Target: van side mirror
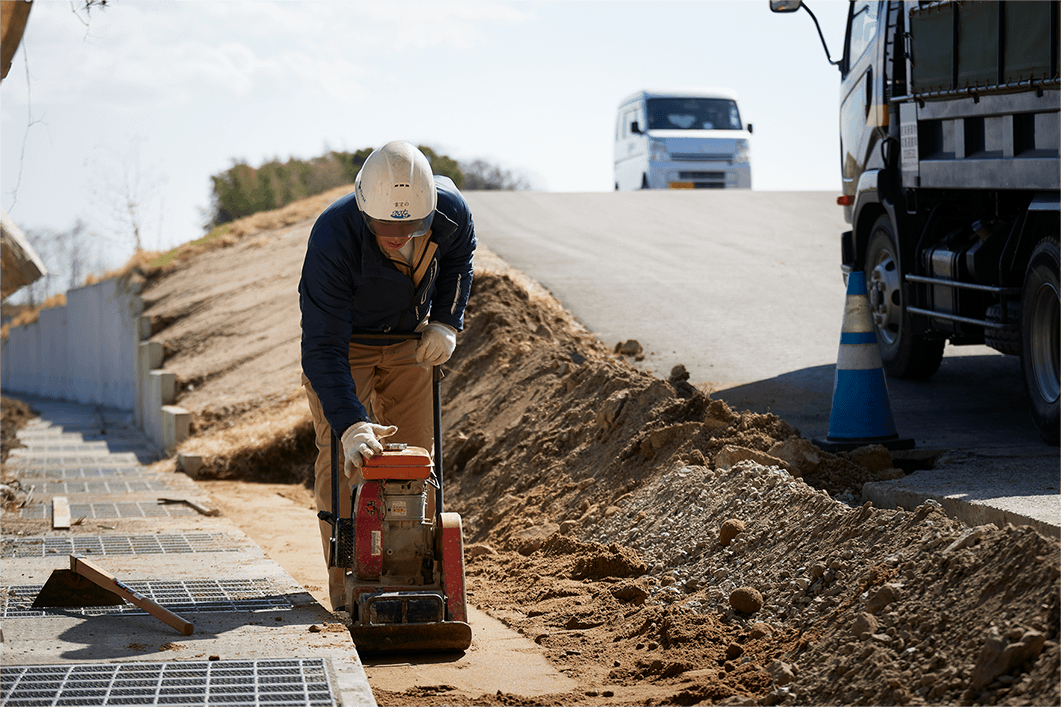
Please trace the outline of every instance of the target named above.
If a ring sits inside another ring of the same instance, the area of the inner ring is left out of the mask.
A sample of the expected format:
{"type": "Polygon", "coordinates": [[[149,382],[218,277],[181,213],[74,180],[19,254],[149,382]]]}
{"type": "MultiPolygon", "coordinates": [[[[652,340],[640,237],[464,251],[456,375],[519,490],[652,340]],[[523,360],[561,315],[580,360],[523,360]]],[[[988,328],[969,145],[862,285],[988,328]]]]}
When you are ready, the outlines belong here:
{"type": "Polygon", "coordinates": [[[753,132],[753,125],[750,123],[748,123],[747,126],[747,130],[751,135],[753,132]]]}
{"type": "Polygon", "coordinates": [[[632,134],[642,134],[638,121],[633,121],[630,126],[630,130],[632,134]]]}
{"type": "Polygon", "coordinates": [[[772,12],[779,13],[785,13],[798,11],[801,6],[801,0],[770,0],[770,8],[772,12]]]}

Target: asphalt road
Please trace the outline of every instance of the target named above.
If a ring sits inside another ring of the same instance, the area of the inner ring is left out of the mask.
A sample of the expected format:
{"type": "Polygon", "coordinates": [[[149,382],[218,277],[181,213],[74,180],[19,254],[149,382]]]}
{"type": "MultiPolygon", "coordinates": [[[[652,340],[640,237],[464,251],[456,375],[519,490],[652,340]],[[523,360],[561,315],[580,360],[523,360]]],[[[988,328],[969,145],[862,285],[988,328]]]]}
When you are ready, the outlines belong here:
{"type": "MultiPolygon", "coordinates": [[[[639,365],[664,378],[675,364],[685,364],[693,383],[736,409],[776,413],[811,439],[827,435],[845,291],[839,264],[841,232],[848,229],[832,192],[648,191],[601,193],[468,192],[479,240],[516,268],[545,286],[588,328],[609,344],[636,338],[644,348],[645,359],[639,365]]],[[[899,435],[913,438],[921,450],[947,450],[942,462],[963,471],[1010,469],[1011,476],[1034,480],[1034,488],[1019,494],[1058,498],[1059,460],[1057,448],[1043,445],[1029,418],[1018,357],[1006,357],[986,347],[948,347],[940,370],[929,382],[888,381],[890,404],[899,435]]]]}

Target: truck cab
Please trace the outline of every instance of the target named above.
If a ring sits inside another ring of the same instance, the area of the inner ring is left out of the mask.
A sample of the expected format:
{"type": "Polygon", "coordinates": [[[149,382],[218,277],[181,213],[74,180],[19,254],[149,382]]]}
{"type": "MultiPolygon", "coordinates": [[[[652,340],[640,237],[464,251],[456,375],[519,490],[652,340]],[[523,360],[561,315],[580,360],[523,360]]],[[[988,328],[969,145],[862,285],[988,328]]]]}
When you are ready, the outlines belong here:
{"type": "Polygon", "coordinates": [[[751,125],[742,123],[736,95],[727,89],[697,89],[693,90],[643,90],[630,95],[620,103],[615,121],[615,190],[656,189],[751,188],[750,149],[751,125]]]}

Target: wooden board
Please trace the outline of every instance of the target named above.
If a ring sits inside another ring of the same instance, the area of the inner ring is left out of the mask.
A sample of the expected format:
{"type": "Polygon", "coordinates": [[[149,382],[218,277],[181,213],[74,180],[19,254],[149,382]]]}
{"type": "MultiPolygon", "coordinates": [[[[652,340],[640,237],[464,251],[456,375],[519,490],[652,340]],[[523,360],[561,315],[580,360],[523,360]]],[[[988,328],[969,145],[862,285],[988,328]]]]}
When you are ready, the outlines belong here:
{"type": "Polygon", "coordinates": [[[70,505],[67,497],[63,496],[55,496],[52,500],[52,525],[53,529],[69,529],[71,524],[70,505]]]}

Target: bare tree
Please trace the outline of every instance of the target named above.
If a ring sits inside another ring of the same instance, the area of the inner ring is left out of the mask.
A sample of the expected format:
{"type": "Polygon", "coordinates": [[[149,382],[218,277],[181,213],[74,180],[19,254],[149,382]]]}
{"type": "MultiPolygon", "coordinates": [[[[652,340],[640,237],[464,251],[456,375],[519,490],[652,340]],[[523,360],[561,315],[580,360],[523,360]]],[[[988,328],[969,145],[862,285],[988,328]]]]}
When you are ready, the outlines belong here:
{"type": "MultiPolygon", "coordinates": [[[[125,153],[104,150],[104,156],[93,160],[93,177],[90,190],[99,209],[103,212],[102,225],[105,231],[112,233],[120,243],[132,244],[136,253],[142,251],[145,234],[145,224],[164,180],[148,167],[144,167],[141,162],[141,146],[144,141],[143,137],[132,137],[125,153]]],[[[161,230],[161,214],[158,225],[161,230]]]]}
{"type": "Polygon", "coordinates": [[[94,241],[85,222],[79,218],[70,229],[61,231],[50,229],[26,229],[25,234],[27,239],[46,265],[48,273],[13,296],[32,306],[37,305],[54,295],[80,286],[91,272],[97,272],[103,268],[93,247],[94,241]]]}

